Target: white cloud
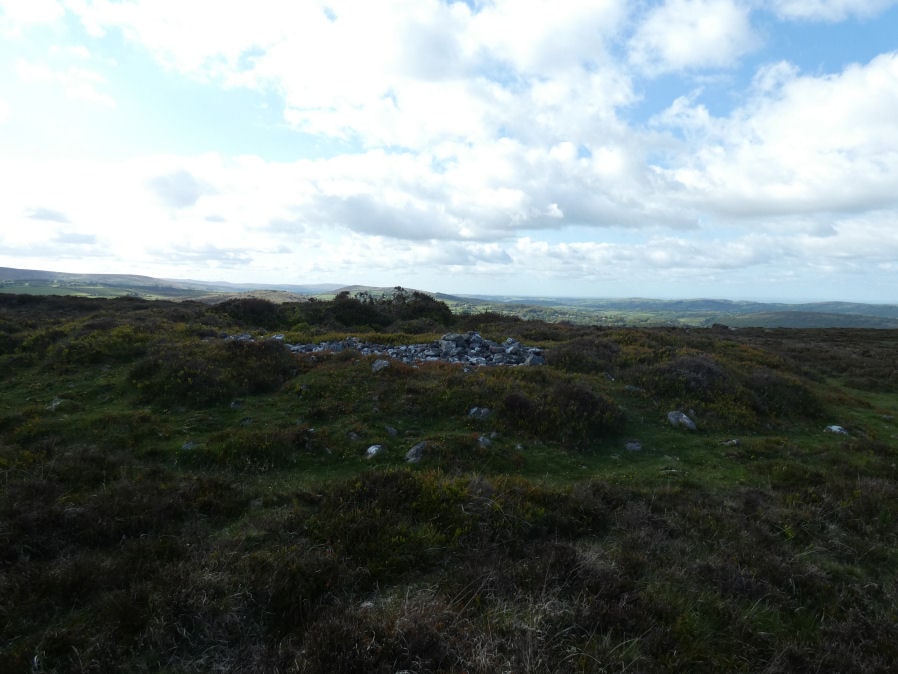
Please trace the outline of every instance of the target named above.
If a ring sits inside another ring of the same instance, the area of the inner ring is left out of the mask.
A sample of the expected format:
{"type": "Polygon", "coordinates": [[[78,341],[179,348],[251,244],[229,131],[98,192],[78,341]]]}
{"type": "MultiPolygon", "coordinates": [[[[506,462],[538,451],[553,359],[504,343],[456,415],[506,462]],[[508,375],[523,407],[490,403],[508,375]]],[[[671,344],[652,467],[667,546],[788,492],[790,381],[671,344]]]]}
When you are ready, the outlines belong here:
{"type": "Polygon", "coordinates": [[[12,109],[9,103],[5,99],[0,99],[0,124],[6,123],[10,118],[12,114],[12,109]]]}
{"type": "Polygon", "coordinates": [[[664,4],[651,10],[637,30],[630,43],[630,60],[637,67],[650,74],[701,68],[717,68],[733,66],[739,58],[757,47],[759,42],[751,27],[748,8],[732,0],[667,0],[664,4]]]}
{"type": "Polygon", "coordinates": [[[851,16],[869,18],[897,4],[896,0],[769,0],[764,4],[782,18],[791,19],[832,22],[842,21],[851,16]]]}
{"type": "Polygon", "coordinates": [[[614,109],[635,100],[629,78],[607,55],[606,44],[626,16],[626,3],[616,0],[556,3],[545,0],[500,0],[473,13],[466,4],[424,0],[392,0],[388,2],[310,2],[288,5],[270,0],[252,6],[195,1],[187,5],[173,0],[136,1],[125,4],[102,0],[79,8],[83,23],[96,33],[117,29],[150,49],[167,66],[196,77],[239,87],[278,92],[285,102],[285,120],[302,131],[357,141],[367,147],[431,148],[445,141],[476,142],[503,134],[523,137],[546,128],[555,132],[567,121],[566,134],[578,131],[598,117],[612,118],[614,109]],[[536,116],[525,112],[535,104],[541,111],[536,116]]]}
{"type": "Polygon", "coordinates": [[[107,83],[106,78],[99,73],[85,68],[69,67],[63,70],[56,70],[43,64],[32,62],[21,58],[16,61],[16,72],[21,80],[28,83],[50,82],[60,87],[70,100],[90,102],[107,107],[116,107],[116,102],[112,97],[99,89],[107,83]]]}
{"type": "Polygon", "coordinates": [[[736,214],[742,217],[787,213],[856,212],[898,206],[898,130],[893,121],[898,118],[898,53],[881,55],[866,65],[852,65],[837,75],[817,77],[799,75],[793,68],[781,64],[761,73],[755,95],[749,103],[726,118],[710,119],[702,107],[679,100],[662,116],[672,120],[699,119],[707,131],[687,144],[682,154],[669,162],[676,167],[664,170],[665,174],[682,184],[695,202],[723,214],[736,214]]]}
{"type": "Polygon", "coordinates": [[[0,0],[0,34],[6,34],[12,36],[18,35],[24,29],[32,25],[50,23],[64,16],[65,10],[61,3],[56,0],[0,0]]]}
{"type": "MultiPolygon", "coordinates": [[[[91,34],[120,33],[131,48],[143,48],[169,71],[160,77],[200,79],[204,93],[214,86],[265,94],[283,104],[286,125],[314,135],[348,140],[323,158],[288,161],[213,153],[134,157],[123,161],[51,161],[0,159],[0,177],[9,196],[0,203],[4,251],[83,250],[170,277],[172,260],[182,276],[218,274],[257,280],[317,277],[410,284],[406,277],[494,279],[529,283],[586,281],[711,279],[716,283],[779,267],[798,275],[823,268],[852,272],[851,254],[885,265],[898,254],[890,227],[898,210],[898,53],[827,75],[807,76],[786,60],[761,66],[739,99],[721,100],[719,83],[706,77],[696,89],[697,71],[732,67],[760,44],[749,12],[765,7],[781,17],[823,20],[872,15],[887,3],[672,0],[661,2],[510,0],[470,4],[426,0],[258,2],[251,6],[207,0],[65,0],[91,34]],[[637,92],[665,89],[664,111],[637,92]]],[[[53,85],[71,98],[113,105],[111,84],[96,70],[109,40],[81,46],[23,50],[16,64],[22,92],[53,85]]],[[[19,3],[16,27],[61,19],[61,4],[45,1],[29,16],[19,3]]],[[[11,30],[13,14],[5,14],[0,32],[11,30]]],[[[0,123],[11,114],[0,100],[0,123]]]]}

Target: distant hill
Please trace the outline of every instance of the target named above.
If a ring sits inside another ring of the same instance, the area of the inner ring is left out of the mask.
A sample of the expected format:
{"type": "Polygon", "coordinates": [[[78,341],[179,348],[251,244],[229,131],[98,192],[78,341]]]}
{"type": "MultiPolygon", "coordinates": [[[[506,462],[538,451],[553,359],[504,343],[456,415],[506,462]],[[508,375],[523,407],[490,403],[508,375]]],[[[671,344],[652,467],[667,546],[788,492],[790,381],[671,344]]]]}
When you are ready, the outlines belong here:
{"type": "MultiPolygon", "coordinates": [[[[620,325],[641,326],[664,325],[706,327],[719,324],[731,327],[854,328],[898,329],[898,305],[840,302],[790,303],[773,303],[711,299],[666,300],[645,298],[574,298],[495,295],[451,295],[420,290],[449,305],[455,313],[474,313],[491,312],[550,322],[609,326],[620,325]]],[[[187,279],[162,279],[137,275],[97,274],[76,274],[39,270],[0,268],[0,292],[51,295],[75,295],[89,297],[133,296],[148,299],[176,299],[218,302],[237,297],[259,297],[276,302],[301,301],[311,296],[327,298],[344,291],[354,295],[367,293],[375,297],[392,296],[397,287],[332,284],[262,284],[195,281],[187,279]]]]}
{"type": "Polygon", "coordinates": [[[301,285],[279,284],[243,284],[223,282],[210,282],[181,279],[163,279],[138,275],[100,274],[77,274],[61,272],[0,267],[0,292],[12,293],[73,295],[100,297],[134,296],[149,299],[194,299],[202,301],[213,301],[222,300],[238,294],[251,293],[258,297],[260,291],[273,291],[265,297],[274,301],[293,301],[298,295],[307,296],[331,292],[341,287],[341,284],[315,284],[301,285]]]}

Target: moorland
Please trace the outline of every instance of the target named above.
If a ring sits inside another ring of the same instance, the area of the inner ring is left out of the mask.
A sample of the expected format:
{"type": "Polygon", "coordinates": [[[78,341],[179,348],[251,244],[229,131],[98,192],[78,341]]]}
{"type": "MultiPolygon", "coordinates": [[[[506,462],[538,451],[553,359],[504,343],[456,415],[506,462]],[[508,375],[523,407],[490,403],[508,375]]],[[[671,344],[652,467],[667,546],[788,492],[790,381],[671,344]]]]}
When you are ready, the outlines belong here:
{"type": "Polygon", "coordinates": [[[448,304],[422,293],[399,292],[280,303],[241,297],[218,303],[0,293],[0,672],[666,672],[893,671],[898,655],[898,330],[858,328],[632,327],[527,320],[497,312],[453,312],[448,304]],[[480,367],[435,360],[374,366],[381,357],[351,349],[296,353],[285,346],[356,338],[387,345],[434,343],[449,332],[542,349],[543,365],[480,367]],[[695,429],[670,423],[669,412],[687,414],[695,429]]]}

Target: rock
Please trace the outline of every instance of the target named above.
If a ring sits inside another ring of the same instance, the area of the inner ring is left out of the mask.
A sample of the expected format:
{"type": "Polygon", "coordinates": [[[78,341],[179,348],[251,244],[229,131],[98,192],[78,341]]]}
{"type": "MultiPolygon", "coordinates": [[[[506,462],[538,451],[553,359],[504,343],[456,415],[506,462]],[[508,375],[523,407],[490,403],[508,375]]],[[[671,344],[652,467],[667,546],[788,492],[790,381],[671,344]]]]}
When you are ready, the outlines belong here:
{"type": "Polygon", "coordinates": [[[839,425],[829,425],[823,430],[826,432],[843,435],[848,435],[847,430],[843,427],[839,425]]]}
{"type": "Polygon", "coordinates": [[[486,435],[481,435],[478,439],[478,443],[481,448],[486,448],[490,447],[492,443],[489,437],[485,436],[486,435]]]}
{"type": "MultiPolygon", "coordinates": [[[[510,337],[502,344],[491,341],[472,331],[465,334],[457,333],[446,333],[439,340],[426,344],[418,344],[391,346],[362,341],[352,336],[343,340],[308,344],[284,344],[291,352],[307,354],[353,350],[363,355],[383,356],[371,365],[374,372],[389,366],[381,364],[379,360],[392,359],[408,364],[438,360],[472,366],[523,365],[541,365],[546,363],[540,348],[527,347],[510,337]]],[[[252,339],[250,335],[226,337],[232,339],[252,339]]]]}
{"type": "Polygon", "coordinates": [[[347,435],[347,436],[350,441],[358,441],[362,439],[361,435],[360,435],[354,431],[350,431],[347,435]]]}
{"type": "Polygon", "coordinates": [[[734,438],[734,439],[727,440],[722,442],[721,444],[725,446],[731,447],[735,447],[740,445],[741,444],[739,439],[738,438],[734,438]]]}
{"type": "Polygon", "coordinates": [[[373,458],[383,452],[384,448],[382,445],[376,444],[368,447],[366,451],[366,458],[369,459],[373,458]]]}
{"type": "Polygon", "coordinates": [[[634,452],[641,451],[643,448],[642,444],[638,441],[632,440],[625,443],[625,448],[627,451],[634,452]]]}
{"type": "Polygon", "coordinates": [[[62,405],[68,402],[64,399],[58,398],[54,398],[50,403],[46,405],[46,409],[51,411],[55,411],[62,405]]]}
{"type": "Polygon", "coordinates": [[[385,359],[376,359],[373,363],[371,368],[372,372],[376,373],[390,367],[390,362],[385,359]]]}
{"type": "Polygon", "coordinates": [[[421,461],[425,449],[427,445],[426,441],[421,441],[416,444],[407,452],[405,457],[407,462],[412,463],[417,463],[421,461]]]}
{"type": "Polygon", "coordinates": [[[669,422],[674,428],[681,427],[692,431],[696,431],[696,424],[685,414],[681,411],[670,411],[667,416],[669,422]]]}
{"type": "Polygon", "coordinates": [[[395,428],[389,425],[385,425],[384,428],[388,435],[392,437],[396,437],[398,434],[398,430],[395,428]]]}
{"type": "Polygon", "coordinates": [[[492,413],[491,409],[484,407],[478,407],[476,406],[471,408],[468,414],[469,417],[480,420],[484,420],[488,418],[492,413]]]}
{"type": "Polygon", "coordinates": [[[531,350],[524,362],[525,365],[532,366],[543,365],[547,362],[544,357],[539,350],[531,350]]]}

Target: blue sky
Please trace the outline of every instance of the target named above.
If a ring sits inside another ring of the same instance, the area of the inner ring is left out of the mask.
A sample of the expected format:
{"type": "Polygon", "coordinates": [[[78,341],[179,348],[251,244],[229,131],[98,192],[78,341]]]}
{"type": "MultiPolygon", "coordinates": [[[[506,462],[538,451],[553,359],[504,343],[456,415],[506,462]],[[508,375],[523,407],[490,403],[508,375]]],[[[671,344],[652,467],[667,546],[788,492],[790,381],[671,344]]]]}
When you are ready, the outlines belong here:
{"type": "Polygon", "coordinates": [[[0,266],[266,283],[330,282],[409,287],[442,292],[616,297],[625,296],[898,302],[898,23],[898,1],[886,0],[568,0],[502,0],[461,3],[432,0],[219,3],[206,0],[0,0],[0,266]]]}

